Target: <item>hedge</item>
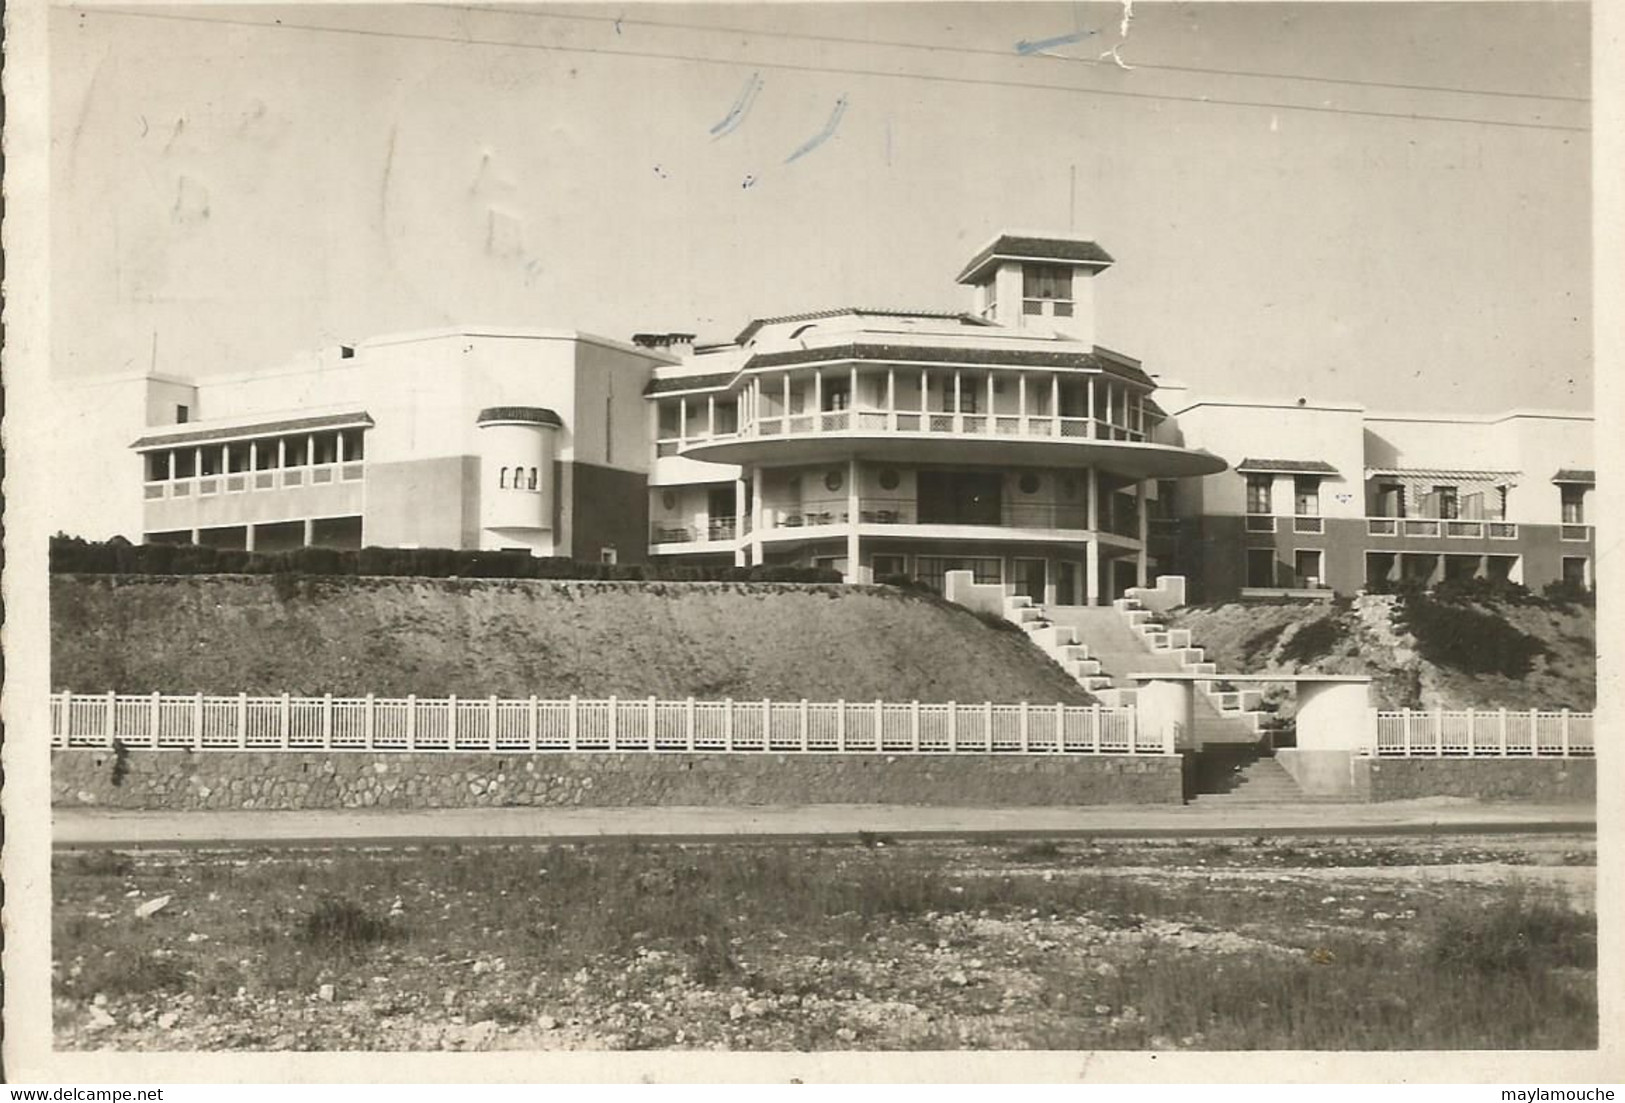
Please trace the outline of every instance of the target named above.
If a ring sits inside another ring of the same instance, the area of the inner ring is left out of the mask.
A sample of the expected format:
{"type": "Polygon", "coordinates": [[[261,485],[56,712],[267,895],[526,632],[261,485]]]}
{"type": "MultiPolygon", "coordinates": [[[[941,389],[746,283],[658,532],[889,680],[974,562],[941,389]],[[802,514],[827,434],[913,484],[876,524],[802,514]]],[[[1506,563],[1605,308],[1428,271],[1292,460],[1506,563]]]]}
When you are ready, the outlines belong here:
{"type": "Polygon", "coordinates": [[[284,552],[263,553],[198,545],[132,544],[125,541],[91,542],[75,537],[58,536],[51,539],[49,560],[51,573],[151,575],[242,574],[549,579],[651,581],[694,581],[824,583],[843,581],[840,573],[829,569],[787,566],[707,566],[669,563],[615,564],[577,561],[566,557],[534,557],[524,552],[368,547],[355,550],[308,546],[284,552]]]}

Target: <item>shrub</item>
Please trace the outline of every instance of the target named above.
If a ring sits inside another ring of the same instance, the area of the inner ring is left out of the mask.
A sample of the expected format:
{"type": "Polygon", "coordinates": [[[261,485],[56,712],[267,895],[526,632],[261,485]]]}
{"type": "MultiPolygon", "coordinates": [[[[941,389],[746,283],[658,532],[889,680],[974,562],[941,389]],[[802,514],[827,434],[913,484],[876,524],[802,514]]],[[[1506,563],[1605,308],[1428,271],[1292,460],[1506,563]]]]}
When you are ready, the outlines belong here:
{"type": "Polygon", "coordinates": [[[1527,588],[1510,580],[1475,578],[1447,579],[1440,582],[1432,591],[1435,600],[1460,604],[1483,604],[1492,603],[1523,604],[1529,602],[1533,596],[1527,588]]]}
{"type": "Polygon", "coordinates": [[[302,932],[304,940],[311,943],[344,949],[350,949],[377,944],[391,936],[389,921],[372,916],[364,907],[352,901],[341,899],[328,899],[320,902],[304,921],[302,932]]]}
{"type": "Polygon", "coordinates": [[[1595,607],[1595,593],[1580,584],[1562,580],[1558,580],[1547,584],[1542,591],[1542,597],[1552,604],[1562,606],[1580,605],[1590,607],[1595,607]]]}
{"type": "Polygon", "coordinates": [[[1309,662],[1329,654],[1347,635],[1347,626],[1338,617],[1324,617],[1301,625],[1282,646],[1281,657],[1284,661],[1309,662]]]}
{"type": "Polygon", "coordinates": [[[1518,679],[1528,674],[1535,658],[1548,652],[1544,644],[1500,618],[1470,607],[1436,601],[1426,597],[1406,599],[1396,618],[1417,638],[1420,654],[1431,662],[1476,674],[1496,674],[1518,679]]]}
{"type": "Polygon", "coordinates": [[[183,574],[248,573],[278,576],[331,576],[505,578],[577,580],[766,582],[807,584],[841,582],[841,573],[829,569],[781,565],[746,567],[656,563],[609,564],[576,561],[566,557],[535,557],[515,551],[366,547],[356,550],[309,546],[278,553],[259,553],[195,545],[133,545],[119,539],[98,543],[59,534],[50,541],[50,570],[54,573],[126,574],[183,574]]]}
{"type": "Polygon", "coordinates": [[[992,629],[1026,635],[1021,627],[999,614],[979,609],[968,609],[970,613],[992,629]]]}
{"type": "Polygon", "coordinates": [[[1515,888],[1509,895],[1477,910],[1463,904],[1445,909],[1434,921],[1427,939],[1432,960],[1448,968],[1469,970],[1483,974],[1524,973],[1564,966],[1594,969],[1597,959],[1595,920],[1515,888]]]}
{"type": "Polygon", "coordinates": [[[1265,627],[1249,636],[1242,644],[1243,660],[1250,662],[1257,656],[1271,651],[1288,625],[1279,624],[1265,627]]]}

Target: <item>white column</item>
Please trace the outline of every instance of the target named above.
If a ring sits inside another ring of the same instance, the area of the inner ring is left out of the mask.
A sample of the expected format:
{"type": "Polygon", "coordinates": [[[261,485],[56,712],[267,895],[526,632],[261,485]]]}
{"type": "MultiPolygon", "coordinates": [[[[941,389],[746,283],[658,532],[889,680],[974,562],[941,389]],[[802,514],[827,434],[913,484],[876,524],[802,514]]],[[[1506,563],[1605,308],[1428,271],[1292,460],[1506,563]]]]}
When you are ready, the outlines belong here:
{"type": "Polygon", "coordinates": [[[1018,431],[1024,433],[1026,429],[1027,401],[1026,374],[1023,372],[1018,374],[1018,431]]]}
{"type": "Polygon", "coordinates": [[[342,432],[335,432],[335,456],[338,463],[342,464],[345,460],[344,445],[344,436],[342,432]]]}
{"type": "Polygon", "coordinates": [[[255,526],[251,521],[245,524],[245,550],[252,553],[255,549],[255,526]]]}
{"type": "Polygon", "coordinates": [[[745,470],[742,466],[740,475],[735,481],[736,504],[734,521],[736,545],[734,555],[735,566],[746,566],[746,543],[744,530],[746,517],[745,508],[747,483],[745,477],[745,470]]]}
{"type": "Polygon", "coordinates": [[[1136,502],[1138,514],[1138,536],[1140,544],[1137,560],[1137,587],[1149,587],[1148,571],[1149,567],[1148,544],[1148,520],[1146,504],[1146,488],[1145,479],[1136,482],[1136,502]]]}
{"type": "MultiPolygon", "coordinates": [[[[249,444],[248,471],[250,475],[257,470],[257,441],[250,440],[249,444]]],[[[253,484],[251,476],[247,484],[251,490],[253,484]]],[[[170,471],[171,477],[173,476],[173,470],[170,471]]],[[[173,454],[171,453],[171,461],[173,454]]]]}
{"type": "Polygon", "coordinates": [[[203,475],[203,448],[200,446],[194,449],[194,477],[200,477],[203,475]]]}
{"type": "Polygon", "coordinates": [[[847,409],[849,413],[848,428],[856,428],[855,420],[856,416],[858,389],[858,375],[855,363],[849,370],[847,409]]]}
{"type": "Polygon", "coordinates": [[[752,565],[759,565],[763,559],[762,529],[765,509],[764,502],[762,469],[760,465],[754,465],[750,470],[750,485],[752,505],[752,530],[751,535],[752,565]]]}
{"type": "Polygon", "coordinates": [[[175,479],[177,466],[176,459],[176,451],[172,449],[165,453],[166,457],[166,472],[167,480],[172,482],[175,479]]]}
{"type": "Polygon", "coordinates": [[[276,466],[280,469],[287,467],[286,458],[286,438],[278,438],[277,443],[277,461],[276,466]]]}
{"type": "Polygon", "coordinates": [[[895,428],[896,398],[896,370],[893,366],[888,368],[887,377],[887,393],[886,397],[887,423],[887,428],[895,428]]]}
{"type": "Polygon", "coordinates": [[[859,474],[858,462],[855,456],[848,460],[847,484],[848,488],[847,503],[848,532],[847,539],[847,569],[845,580],[850,583],[863,581],[860,563],[860,541],[858,529],[861,501],[859,494],[858,474],[859,474]]]}
{"type": "Polygon", "coordinates": [[[680,447],[686,443],[686,438],[688,419],[688,404],[686,395],[679,398],[679,443],[680,447]]]}
{"type": "Polygon", "coordinates": [[[954,392],[953,412],[956,416],[955,424],[958,424],[957,418],[962,409],[962,370],[957,368],[953,370],[954,392]]]}
{"type": "Polygon", "coordinates": [[[314,520],[311,518],[305,518],[303,522],[303,536],[302,534],[303,545],[307,547],[313,546],[314,534],[314,520]]]}
{"type": "Polygon", "coordinates": [[[790,430],[789,420],[791,408],[791,385],[790,374],[787,370],[782,378],[783,431],[787,434],[790,430]]]}
{"type": "Polygon", "coordinates": [[[921,430],[928,429],[928,405],[929,373],[928,369],[922,368],[920,372],[920,410],[922,423],[921,430]]]}
{"type": "Polygon", "coordinates": [[[993,419],[995,415],[994,403],[995,387],[994,372],[990,369],[987,376],[986,397],[986,414],[989,419],[990,432],[994,424],[993,419]]]}
{"type": "Polygon", "coordinates": [[[1097,469],[1091,466],[1086,469],[1086,526],[1091,532],[1086,544],[1085,585],[1086,604],[1093,606],[1099,604],[1100,593],[1099,576],[1099,549],[1096,535],[1099,525],[1099,481],[1097,469]]]}
{"type": "Polygon", "coordinates": [[[707,428],[708,436],[716,436],[716,421],[715,417],[716,407],[715,394],[713,393],[707,396],[707,428]]]}
{"type": "Polygon", "coordinates": [[[1096,434],[1095,420],[1096,416],[1096,378],[1092,375],[1087,378],[1087,408],[1086,413],[1088,420],[1088,431],[1085,435],[1093,438],[1096,434]]]}
{"type": "Polygon", "coordinates": [[[814,428],[821,429],[822,424],[820,415],[823,409],[822,388],[822,368],[815,368],[814,381],[814,413],[815,417],[814,428]]]}

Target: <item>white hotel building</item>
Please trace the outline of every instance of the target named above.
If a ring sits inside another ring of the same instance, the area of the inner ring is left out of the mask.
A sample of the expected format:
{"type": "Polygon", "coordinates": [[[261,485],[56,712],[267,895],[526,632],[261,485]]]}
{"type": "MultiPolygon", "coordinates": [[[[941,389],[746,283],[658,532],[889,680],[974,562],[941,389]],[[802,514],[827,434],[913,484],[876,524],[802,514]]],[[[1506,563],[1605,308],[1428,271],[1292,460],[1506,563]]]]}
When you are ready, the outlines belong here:
{"type": "Polygon", "coordinates": [[[1098,603],[1163,571],[1187,574],[1194,594],[1351,592],[1379,578],[1501,575],[1538,587],[1559,578],[1592,583],[1592,422],[1588,415],[1520,411],[1490,418],[1371,414],[1356,406],[1299,399],[1234,401],[1159,383],[1132,357],[1094,345],[1093,284],[1114,262],[1096,243],[1059,234],[1002,234],[977,253],[958,276],[972,302],[966,312],[833,309],[753,321],[730,343],[694,346],[688,334],[638,335],[630,344],[570,331],[467,327],[375,338],[275,370],[191,379],[153,375],[77,387],[71,413],[80,419],[60,462],[86,493],[63,501],[58,528],[78,536],[201,542],[274,551],[306,544],[502,548],[590,559],[829,565],[856,582],[907,574],[935,583],[955,567],[1052,604],[1098,603]]]}

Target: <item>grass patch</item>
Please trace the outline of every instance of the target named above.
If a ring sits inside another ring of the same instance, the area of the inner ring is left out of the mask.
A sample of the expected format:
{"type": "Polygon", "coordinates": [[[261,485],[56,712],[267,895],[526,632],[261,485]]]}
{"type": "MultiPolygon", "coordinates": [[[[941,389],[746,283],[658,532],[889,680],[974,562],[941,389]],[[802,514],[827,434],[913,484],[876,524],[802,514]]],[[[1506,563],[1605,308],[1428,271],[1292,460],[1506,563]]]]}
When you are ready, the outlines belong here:
{"type": "Polygon", "coordinates": [[[1011,860],[1021,862],[1044,862],[1057,860],[1064,854],[1061,846],[1055,840],[1047,839],[1024,844],[1009,854],[1011,860]]]}
{"type": "Polygon", "coordinates": [[[54,948],[68,1049],[87,1002],[100,992],[118,1023],[179,991],[207,1033],[153,1035],[152,1044],[214,1049],[249,1035],[271,1048],[397,1049],[431,1047],[448,1022],[490,1023],[522,1048],[544,1014],[580,1048],[688,1047],[771,1048],[1300,1048],[1570,1047],[1596,1038],[1595,921],[1527,888],[1316,878],[1315,868],[1486,860],[1482,843],[1343,839],[1277,847],[1266,840],[927,843],[851,837],[821,846],[735,841],[702,844],[458,845],[347,851],[214,852],[118,865],[101,853],[57,857],[54,948]],[[173,895],[160,920],[135,920],[112,902],[131,889],[173,895]],[[1269,870],[1269,878],[1231,876],[1234,869],[1269,870]],[[196,943],[175,938],[178,929],[207,936],[196,943]]]}

